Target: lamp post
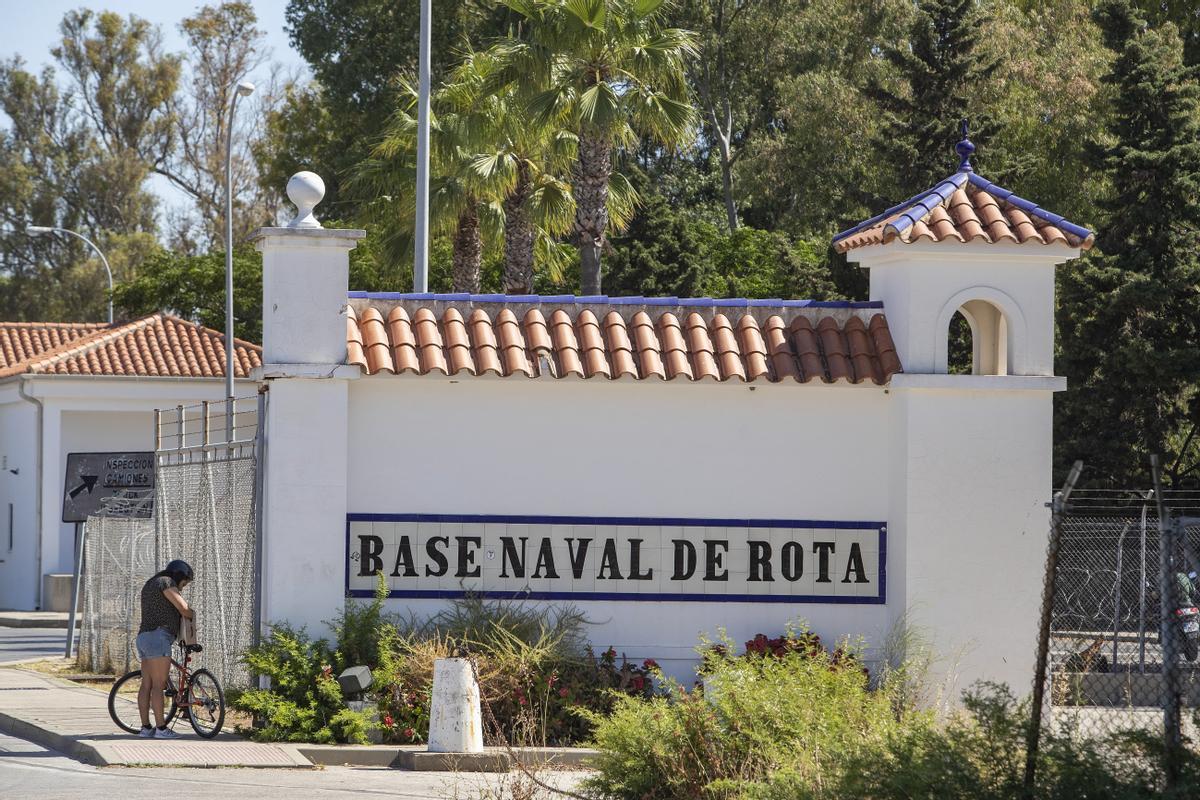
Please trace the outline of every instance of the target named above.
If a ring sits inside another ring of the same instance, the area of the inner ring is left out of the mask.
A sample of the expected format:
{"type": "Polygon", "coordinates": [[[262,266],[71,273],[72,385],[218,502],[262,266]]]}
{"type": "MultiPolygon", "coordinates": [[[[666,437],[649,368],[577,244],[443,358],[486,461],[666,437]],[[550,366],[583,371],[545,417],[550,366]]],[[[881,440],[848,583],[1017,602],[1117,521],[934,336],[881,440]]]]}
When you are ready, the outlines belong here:
{"type": "Polygon", "coordinates": [[[256,88],[253,83],[245,80],[238,82],[233,93],[228,121],[225,160],[225,270],[226,298],[226,325],[225,338],[226,360],[225,368],[226,388],[226,442],[231,444],[233,437],[234,366],[233,266],[232,181],[232,145],[235,115],[238,99],[252,94],[256,88]]]}
{"type": "Polygon", "coordinates": [[[113,279],[111,269],[104,254],[96,244],[89,239],[74,231],[63,228],[30,225],[25,228],[27,234],[33,236],[57,233],[65,234],[76,238],[84,242],[99,256],[106,270],[108,283],[108,303],[107,320],[110,326],[113,322],[113,279]]]}

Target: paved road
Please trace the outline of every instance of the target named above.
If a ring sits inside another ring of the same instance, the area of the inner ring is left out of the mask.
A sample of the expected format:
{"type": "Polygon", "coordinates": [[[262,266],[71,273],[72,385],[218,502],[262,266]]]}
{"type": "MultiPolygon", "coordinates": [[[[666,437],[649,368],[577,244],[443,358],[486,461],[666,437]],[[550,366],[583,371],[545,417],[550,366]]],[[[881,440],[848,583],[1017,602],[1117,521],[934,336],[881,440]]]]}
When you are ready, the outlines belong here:
{"type": "MultiPolygon", "coordinates": [[[[513,797],[503,784],[514,780],[512,776],[455,775],[444,773],[420,773],[378,768],[327,767],[319,770],[240,769],[98,768],[87,766],[23,740],[0,734],[0,786],[4,797],[16,800],[76,800],[83,797],[119,797],[123,800],[158,800],[179,795],[191,800],[227,800],[238,795],[256,800],[291,800],[377,797],[470,799],[489,797],[513,797]]],[[[560,785],[573,785],[580,773],[559,773],[560,785]]],[[[517,796],[551,800],[550,793],[517,796]]]]}
{"type": "Polygon", "coordinates": [[[0,663],[30,659],[47,656],[62,656],[64,651],[66,629],[42,628],[20,628],[0,627],[0,663]]]}

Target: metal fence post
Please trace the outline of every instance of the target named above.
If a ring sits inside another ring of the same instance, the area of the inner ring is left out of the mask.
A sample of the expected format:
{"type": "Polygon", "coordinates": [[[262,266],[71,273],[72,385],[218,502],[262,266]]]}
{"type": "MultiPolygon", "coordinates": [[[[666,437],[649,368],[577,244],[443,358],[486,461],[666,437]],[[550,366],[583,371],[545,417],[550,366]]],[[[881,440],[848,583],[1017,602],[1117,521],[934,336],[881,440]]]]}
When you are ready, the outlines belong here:
{"type": "Polygon", "coordinates": [[[1172,554],[1176,544],[1177,525],[1168,519],[1168,513],[1163,503],[1159,460],[1157,455],[1151,455],[1151,467],[1159,519],[1160,573],[1159,580],[1160,602],[1160,643],[1162,652],[1164,741],[1164,769],[1167,792],[1178,784],[1180,768],[1178,755],[1182,745],[1180,711],[1180,692],[1178,676],[1178,655],[1176,651],[1176,638],[1172,629],[1175,591],[1174,569],[1172,565],[1172,554]]]}
{"type": "Polygon", "coordinates": [[[259,390],[257,397],[257,412],[254,451],[255,472],[253,505],[254,513],[254,541],[252,642],[255,647],[260,644],[263,624],[262,615],[262,569],[263,547],[263,523],[264,517],[263,500],[266,448],[266,408],[268,397],[267,388],[264,384],[259,390]]]}
{"type": "Polygon", "coordinates": [[[1076,461],[1072,466],[1063,487],[1054,497],[1050,505],[1052,509],[1050,539],[1048,544],[1046,569],[1039,629],[1030,724],[1027,736],[1027,749],[1023,790],[1023,796],[1028,800],[1032,800],[1035,794],[1037,755],[1039,749],[1045,685],[1047,676],[1050,630],[1054,603],[1061,538],[1062,519],[1066,512],[1067,504],[1083,468],[1083,461],[1076,461]]]}

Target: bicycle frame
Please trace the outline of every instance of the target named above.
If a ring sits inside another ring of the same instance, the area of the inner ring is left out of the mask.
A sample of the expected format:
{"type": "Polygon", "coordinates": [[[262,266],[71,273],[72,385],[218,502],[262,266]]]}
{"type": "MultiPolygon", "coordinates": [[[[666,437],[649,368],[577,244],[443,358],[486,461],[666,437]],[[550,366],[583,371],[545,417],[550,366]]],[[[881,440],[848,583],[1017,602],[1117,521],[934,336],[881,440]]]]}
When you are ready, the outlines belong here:
{"type": "Polygon", "coordinates": [[[173,700],[178,707],[182,709],[197,705],[196,701],[190,698],[185,703],[179,700],[185,696],[191,675],[189,668],[192,653],[185,645],[182,664],[174,658],[174,652],[170,658],[171,665],[179,671],[179,684],[177,688],[169,685],[164,693],[173,700]]]}

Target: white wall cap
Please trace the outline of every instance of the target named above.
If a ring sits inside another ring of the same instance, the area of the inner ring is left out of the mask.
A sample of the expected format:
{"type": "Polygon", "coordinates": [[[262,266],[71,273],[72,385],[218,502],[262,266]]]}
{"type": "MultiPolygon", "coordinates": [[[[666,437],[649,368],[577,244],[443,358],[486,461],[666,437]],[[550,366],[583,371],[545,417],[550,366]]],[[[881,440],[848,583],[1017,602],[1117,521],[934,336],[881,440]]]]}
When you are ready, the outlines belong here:
{"type": "Polygon", "coordinates": [[[361,229],[290,228],[286,227],[261,227],[252,234],[249,240],[255,243],[257,249],[262,250],[265,246],[282,247],[338,247],[349,249],[355,247],[358,241],[366,236],[366,231],[361,229]]]}
{"type": "Polygon", "coordinates": [[[1058,243],[1047,245],[1027,243],[1021,244],[1011,242],[989,243],[978,240],[962,243],[955,241],[905,243],[894,239],[889,244],[866,247],[850,251],[846,255],[848,261],[867,268],[918,261],[922,263],[941,262],[969,262],[973,264],[1060,264],[1080,256],[1080,248],[1058,243]]]}
{"type": "Polygon", "coordinates": [[[926,374],[899,373],[892,376],[890,380],[890,388],[895,390],[914,389],[927,389],[961,391],[995,390],[1000,391],[1042,391],[1057,392],[1067,390],[1067,378],[1058,376],[979,375],[926,374]]]}
{"type": "Polygon", "coordinates": [[[251,379],[258,381],[281,378],[297,378],[331,380],[354,380],[362,377],[362,370],[358,365],[336,364],[302,364],[272,363],[251,369],[251,379]]]}

